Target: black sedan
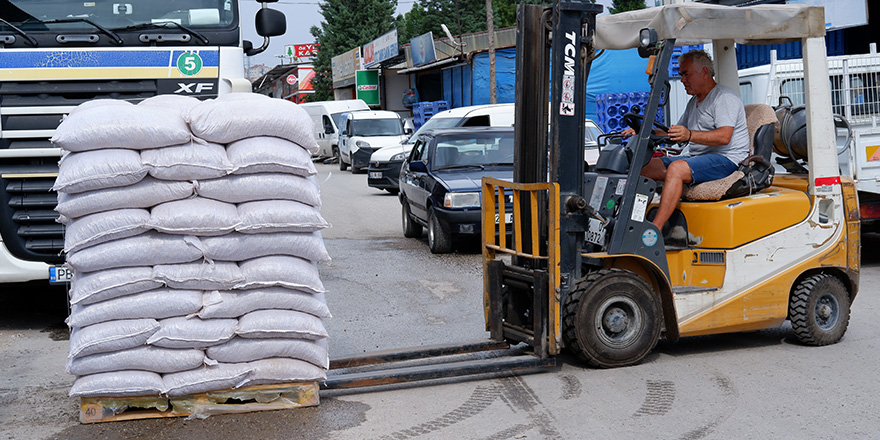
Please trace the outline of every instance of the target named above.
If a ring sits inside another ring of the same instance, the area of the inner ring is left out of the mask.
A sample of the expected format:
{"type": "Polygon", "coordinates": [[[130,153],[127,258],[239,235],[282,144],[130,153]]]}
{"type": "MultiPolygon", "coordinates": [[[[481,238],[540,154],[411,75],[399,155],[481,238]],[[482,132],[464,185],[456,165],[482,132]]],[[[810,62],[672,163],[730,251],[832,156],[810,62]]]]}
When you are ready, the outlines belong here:
{"type": "Polygon", "coordinates": [[[481,178],[487,176],[508,180],[513,178],[513,127],[481,127],[432,130],[420,135],[402,168],[399,181],[403,231],[405,237],[421,237],[423,227],[428,228],[428,243],[432,253],[446,253],[452,250],[454,237],[480,236],[481,232],[481,178]]]}

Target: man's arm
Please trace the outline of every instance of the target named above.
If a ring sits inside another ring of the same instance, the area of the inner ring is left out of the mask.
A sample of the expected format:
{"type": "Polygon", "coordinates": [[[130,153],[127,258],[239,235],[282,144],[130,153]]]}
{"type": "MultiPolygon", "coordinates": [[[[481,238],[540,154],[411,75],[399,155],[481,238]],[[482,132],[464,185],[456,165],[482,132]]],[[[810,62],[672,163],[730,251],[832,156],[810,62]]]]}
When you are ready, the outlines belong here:
{"type": "Polygon", "coordinates": [[[687,141],[703,145],[710,146],[726,145],[730,143],[735,128],[731,126],[725,126],[709,131],[693,131],[681,125],[672,125],[668,133],[672,141],[679,142],[683,142],[687,141]]]}

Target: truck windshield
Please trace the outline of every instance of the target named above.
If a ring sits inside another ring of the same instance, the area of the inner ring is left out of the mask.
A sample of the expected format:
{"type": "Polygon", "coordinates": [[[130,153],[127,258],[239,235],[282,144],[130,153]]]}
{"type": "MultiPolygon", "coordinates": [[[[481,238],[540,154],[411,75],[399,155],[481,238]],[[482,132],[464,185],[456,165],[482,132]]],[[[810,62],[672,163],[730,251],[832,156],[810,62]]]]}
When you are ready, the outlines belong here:
{"type": "MultiPolygon", "coordinates": [[[[122,29],[133,26],[138,28],[165,25],[169,22],[197,29],[226,28],[237,23],[237,0],[128,0],[124,3],[104,0],[88,1],[40,0],[0,0],[0,18],[25,31],[40,31],[52,30],[95,30],[93,25],[80,21],[52,23],[53,20],[85,19],[109,29],[122,29]]],[[[0,29],[8,27],[0,20],[0,29]]]]}
{"type": "Polygon", "coordinates": [[[402,124],[400,119],[365,119],[361,120],[356,120],[352,121],[352,136],[392,136],[404,134],[402,124]]]}

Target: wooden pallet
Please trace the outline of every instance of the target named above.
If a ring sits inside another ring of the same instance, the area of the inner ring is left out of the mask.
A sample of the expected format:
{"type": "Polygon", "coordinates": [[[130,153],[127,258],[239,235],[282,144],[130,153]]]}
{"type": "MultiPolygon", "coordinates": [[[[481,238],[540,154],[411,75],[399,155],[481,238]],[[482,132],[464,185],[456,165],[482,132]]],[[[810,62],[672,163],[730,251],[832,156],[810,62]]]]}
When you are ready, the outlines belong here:
{"type": "Polygon", "coordinates": [[[80,405],[80,423],[92,423],[156,418],[190,416],[204,417],[217,414],[241,413],[315,406],[319,405],[318,382],[305,382],[254,386],[231,390],[223,390],[169,398],[163,398],[147,396],[125,397],[82,397],[80,405]]]}

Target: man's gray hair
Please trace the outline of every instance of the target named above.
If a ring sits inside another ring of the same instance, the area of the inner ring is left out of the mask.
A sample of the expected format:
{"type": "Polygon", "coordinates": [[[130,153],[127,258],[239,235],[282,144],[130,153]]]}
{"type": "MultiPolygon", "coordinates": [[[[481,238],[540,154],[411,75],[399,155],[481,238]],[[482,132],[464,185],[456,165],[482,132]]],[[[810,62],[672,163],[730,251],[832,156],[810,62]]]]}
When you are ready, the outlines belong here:
{"type": "Polygon", "coordinates": [[[710,76],[714,78],[715,74],[714,65],[712,60],[708,53],[704,50],[697,50],[695,49],[681,55],[678,60],[680,67],[686,60],[691,60],[691,63],[701,69],[704,67],[708,69],[710,76]]]}

